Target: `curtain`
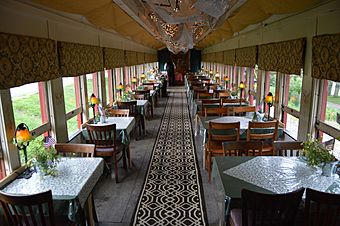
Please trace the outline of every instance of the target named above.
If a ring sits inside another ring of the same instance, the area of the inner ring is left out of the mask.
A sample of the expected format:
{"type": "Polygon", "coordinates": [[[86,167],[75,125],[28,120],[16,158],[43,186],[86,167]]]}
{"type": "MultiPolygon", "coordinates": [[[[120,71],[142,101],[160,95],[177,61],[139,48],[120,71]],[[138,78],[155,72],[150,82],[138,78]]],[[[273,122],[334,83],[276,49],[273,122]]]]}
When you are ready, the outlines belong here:
{"type": "Polygon", "coordinates": [[[17,35],[12,34],[0,33],[0,89],[6,89],[34,82],[51,80],[59,77],[56,47],[56,42],[52,40],[48,39],[17,35]]]}
{"type": "Polygon", "coordinates": [[[215,52],[215,61],[213,62],[220,63],[221,63],[222,65],[223,61],[224,54],[221,50],[221,52],[215,52]]]}
{"type": "Polygon", "coordinates": [[[258,51],[258,65],[259,69],[267,71],[277,71],[282,73],[291,74],[295,74],[300,75],[302,69],[304,64],[304,54],[306,41],[305,37],[300,39],[298,39],[268,44],[260,45],[258,51]]]}
{"type": "Polygon", "coordinates": [[[224,62],[224,64],[227,65],[234,65],[235,63],[235,49],[231,49],[233,50],[227,50],[223,52],[224,54],[224,58],[223,56],[224,62]]]}
{"type": "Polygon", "coordinates": [[[103,48],[104,50],[104,67],[107,69],[111,69],[120,67],[124,66],[125,62],[124,61],[124,50],[120,49],[107,48],[103,48]]]}
{"type": "Polygon", "coordinates": [[[312,46],[312,75],[314,78],[332,80],[336,82],[340,82],[340,33],[338,34],[327,35],[317,36],[313,37],[312,46]]]}
{"type": "Polygon", "coordinates": [[[138,65],[146,63],[145,62],[145,54],[141,52],[137,52],[137,63],[138,65]]]}
{"type": "Polygon", "coordinates": [[[235,50],[236,57],[235,62],[237,66],[250,67],[255,67],[255,64],[257,64],[257,46],[250,46],[252,47],[239,48],[235,50]]]}
{"type": "Polygon", "coordinates": [[[60,68],[60,72],[62,76],[76,76],[94,72],[101,71],[103,70],[103,49],[100,47],[81,44],[64,42],[58,42],[58,49],[60,68]]]}

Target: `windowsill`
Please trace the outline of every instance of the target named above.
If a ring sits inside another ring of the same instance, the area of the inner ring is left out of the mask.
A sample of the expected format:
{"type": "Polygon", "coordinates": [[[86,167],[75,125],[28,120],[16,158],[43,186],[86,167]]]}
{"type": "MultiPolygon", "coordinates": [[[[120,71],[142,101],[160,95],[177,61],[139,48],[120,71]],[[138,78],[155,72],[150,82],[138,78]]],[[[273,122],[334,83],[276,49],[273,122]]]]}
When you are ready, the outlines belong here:
{"type": "Polygon", "coordinates": [[[79,136],[82,132],[82,130],[79,130],[73,134],[69,137],[69,142],[71,142],[79,136]]]}

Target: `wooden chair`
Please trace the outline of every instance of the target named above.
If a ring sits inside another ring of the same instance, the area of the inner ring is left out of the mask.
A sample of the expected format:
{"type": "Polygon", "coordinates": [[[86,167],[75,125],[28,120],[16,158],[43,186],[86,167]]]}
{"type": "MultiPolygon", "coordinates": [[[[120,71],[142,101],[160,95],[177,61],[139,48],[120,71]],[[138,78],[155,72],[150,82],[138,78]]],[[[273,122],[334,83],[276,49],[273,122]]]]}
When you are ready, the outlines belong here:
{"type": "Polygon", "coordinates": [[[214,97],[214,93],[204,92],[198,92],[197,95],[197,100],[208,99],[212,99],[214,97]]]}
{"type": "Polygon", "coordinates": [[[262,154],[265,155],[274,155],[273,146],[274,141],[276,141],[278,137],[278,122],[276,119],[275,121],[259,122],[249,122],[247,132],[247,141],[258,140],[264,141],[263,142],[263,147],[262,154]]]}
{"type": "MultiPolygon", "coordinates": [[[[53,207],[52,194],[51,190],[48,191],[31,195],[20,196],[16,195],[7,194],[1,191],[0,192],[0,209],[2,209],[7,225],[20,225],[31,226],[29,225],[53,226],[60,225],[55,222],[54,210],[53,207]],[[47,205],[47,209],[43,207],[47,205]],[[49,215],[45,215],[46,212],[49,215]]],[[[64,224],[67,225],[66,218],[64,224]]]]}
{"type": "Polygon", "coordinates": [[[207,117],[208,115],[223,116],[228,116],[232,115],[232,108],[228,107],[219,107],[215,108],[204,108],[204,117],[207,117]]]}
{"type": "Polygon", "coordinates": [[[249,156],[253,156],[257,153],[261,155],[262,154],[263,142],[261,141],[230,141],[228,142],[223,142],[223,148],[224,156],[243,156],[241,155],[249,156]]]}
{"type": "Polygon", "coordinates": [[[201,101],[201,105],[199,109],[198,110],[197,114],[200,115],[204,115],[204,108],[215,108],[220,107],[220,100],[218,99],[202,99],[201,101]]]}
{"type": "Polygon", "coordinates": [[[129,117],[129,109],[109,109],[108,112],[111,117],[129,117]]]}
{"type": "Polygon", "coordinates": [[[129,114],[130,116],[135,118],[136,121],[135,128],[136,129],[138,125],[139,129],[139,133],[140,137],[142,134],[142,130],[145,131],[144,122],[144,118],[137,110],[137,101],[135,100],[133,101],[122,102],[118,101],[117,103],[118,109],[129,109],[129,114]]]}
{"type": "Polygon", "coordinates": [[[265,226],[283,226],[294,225],[295,220],[302,197],[304,191],[304,187],[295,191],[289,193],[281,194],[265,194],[252,191],[245,189],[241,190],[242,204],[242,210],[238,209],[231,209],[231,220],[234,226],[240,226],[256,225],[265,226]]]}
{"type": "Polygon", "coordinates": [[[111,172],[112,159],[113,157],[113,161],[115,169],[115,175],[116,183],[119,183],[118,176],[118,164],[119,160],[123,159],[123,165],[126,170],[126,159],[124,147],[120,142],[117,142],[116,131],[116,124],[112,124],[100,126],[96,125],[87,124],[86,126],[88,134],[89,141],[88,142],[95,145],[95,156],[102,157],[106,160],[105,161],[106,165],[109,171],[107,172],[111,172]]]}
{"type": "Polygon", "coordinates": [[[212,157],[217,156],[223,156],[224,154],[222,143],[226,141],[239,141],[240,131],[240,122],[232,123],[221,123],[209,122],[208,139],[208,141],[206,147],[206,155],[205,153],[206,164],[208,171],[208,178],[210,183],[211,175],[212,157]]]}
{"type": "Polygon", "coordinates": [[[274,141],[274,155],[283,156],[302,156],[303,154],[303,146],[302,141],[274,141]]]}
{"type": "Polygon", "coordinates": [[[85,144],[67,143],[58,143],[56,144],[55,145],[55,149],[56,149],[58,153],[62,154],[64,156],[69,156],[88,157],[93,157],[95,152],[95,145],[93,144],[85,144]]]}
{"type": "Polygon", "coordinates": [[[340,194],[334,194],[322,192],[308,188],[306,189],[305,210],[305,226],[340,226],[340,194]]]}
{"type": "Polygon", "coordinates": [[[236,115],[245,115],[245,113],[250,112],[254,112],[256,111],[256,107],[254,106],[237,106],[239,107],[234,107],[233,110],[233,114],[236,115]]]}
{"type": "Polygon", "coordinates": [[[219,95],[218,95],[220,99],[225,98],[230,98],[230,96],[231,96],[229,92],[219,92],[219,95]]]}

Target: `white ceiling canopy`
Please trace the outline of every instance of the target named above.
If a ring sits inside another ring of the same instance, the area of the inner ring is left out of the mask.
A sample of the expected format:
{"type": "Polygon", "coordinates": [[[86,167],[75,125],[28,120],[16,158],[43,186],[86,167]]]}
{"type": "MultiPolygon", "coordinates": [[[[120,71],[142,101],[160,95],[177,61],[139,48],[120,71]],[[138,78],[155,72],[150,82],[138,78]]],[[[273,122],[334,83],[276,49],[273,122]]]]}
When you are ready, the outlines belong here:
{"type": "MultiPolygon", "coordinates": [[[[181,51],[185,52],[192,48],[200,40],[205,37],[208,33],[214,29],[219,20],[225,20],[226,15],[230,15],[230,11],[236,9],[234,6],[241,0],[212,0],[208,1],[204,0],[141,0],[141,7],[138,7],[138,16],[143,23],[143,26],[147,26],[154,34],[156,38],[166,44],[167,48],[172,52],[176,54],[181,51]]],[[[120,1],[124,3],[128,1],[120,1]]],[[[128,6],[129,2],[125,5],[128,6]]]]}

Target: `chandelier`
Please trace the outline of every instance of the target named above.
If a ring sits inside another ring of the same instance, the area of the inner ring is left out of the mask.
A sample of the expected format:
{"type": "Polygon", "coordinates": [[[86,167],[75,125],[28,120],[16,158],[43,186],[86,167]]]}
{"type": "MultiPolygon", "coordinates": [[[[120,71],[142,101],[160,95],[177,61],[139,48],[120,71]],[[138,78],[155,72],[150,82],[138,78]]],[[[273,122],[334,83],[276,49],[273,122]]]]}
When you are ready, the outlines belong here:
{"type": "Polygon", "coordinates": [[[239,0],[212,0],[208,1],[204,0],[141,0],[143,4],[144,10],[147,16],[142,17],[146,25],[150,27],[157,39],[166,44],[169,50],[176,54],[181,51],[185,52],[192,48],[195,44],[216,27],[219,21],[224,19],[227,11],[239,0]]]}

